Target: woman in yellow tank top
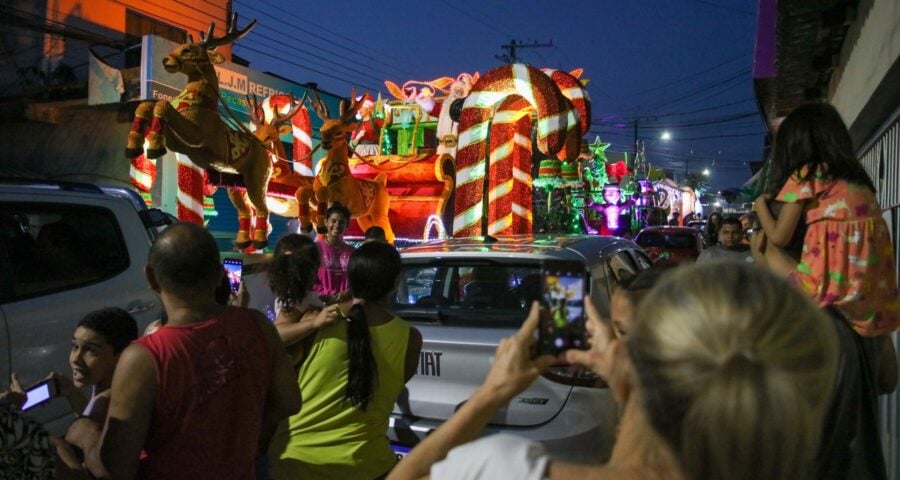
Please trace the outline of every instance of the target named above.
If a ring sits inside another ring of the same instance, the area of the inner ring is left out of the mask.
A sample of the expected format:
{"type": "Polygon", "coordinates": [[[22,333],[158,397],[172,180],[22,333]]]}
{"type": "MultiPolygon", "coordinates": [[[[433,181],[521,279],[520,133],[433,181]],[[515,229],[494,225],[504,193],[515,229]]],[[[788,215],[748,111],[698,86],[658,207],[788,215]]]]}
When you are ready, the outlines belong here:
{"type": "Polygon", "coordinates": [[[422,342],[420,333],[390,311],[391,298],[400,278],[401,266],[399,253],[390,245],[378,242],[363,244],[352,256],[348,266],[350,287],[354,297],[345,321],[338,321],[320,329],[305,342],[305,357],[299,371],[298,381],[303,401],[301,411],[292,417],[276,433],[269,450],[269,474],[272,479],[374,479],[384,477],[397,461],[386,437],[389,415],[400,392],[416,369],[422,342]]]}

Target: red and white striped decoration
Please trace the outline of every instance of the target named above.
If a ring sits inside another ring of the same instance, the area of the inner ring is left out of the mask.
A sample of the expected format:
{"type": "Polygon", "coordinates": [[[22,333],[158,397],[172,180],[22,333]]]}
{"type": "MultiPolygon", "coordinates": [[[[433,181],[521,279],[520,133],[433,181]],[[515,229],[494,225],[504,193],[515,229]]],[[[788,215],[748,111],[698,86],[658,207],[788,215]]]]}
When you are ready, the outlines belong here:
{"type": "MultiPolygon", "coordinates": [[[[313,176],[312,165],[312,130],[310,116],[308,110],[305,106],[291,118],[292,127],[294,172],[304,176],[313,176]]],[[[281,94],[266,97],[261,105],[266,123],[271,123],[276,109],[281,113],[286,113],[291,107],[292,96],[281,94]]]]}
{"type": "Polygon", "coordinates": [[[518,96],[512,96],[502,102],[493,118],[490,133],[490,153],[488,214],[489,222],[487,226],[489,235],[498,235],[531,232],[532,223],[531,194],[531,144],[530,135],[532,124],[528,101],[518,96]]]}
{"type": "Polygon", "coordinates": [[[187,156],[179,153],[175,153],[177,161],[177,175],[178,179],[177,204],[177,219],[203,225],[203,206],[204,194],[203,190],[205,181],[204,174],[204,170],[192,163],[187,156]]]}
{"type": "Polygon", "coordinates": [[[140,192],[149,193],[156,177],[156,159],[148,159],[144,154],[140,154],[132,160],[129,173],[131,182],[140,192]]]}
{"type": "Polygon", "coordinates": [[[579,79],[567,72],[560,70],[545,68],[540,70],[552,79],[559,88],[561,92],[573,105],[577,113],[581,132],[585,133],[589,131],[591,119],[591,101],[588,93],[579,79]]]}
{"type": "Polygon", "coordinates": [[[537,112],[538,150],[548,155],[554,154],[562,148],[569,130],[576,127],[577,123],[571,104],[562,94],[550,78],[538,69],[522,64],[514,64],[496,68],[480,78],[465,101],[461,115],[459,129],[453,237],[483,235],[481,224],[484,209],[483,186],[485,174],[486,140],[489,127],[494,122],[499,136],[491,145],[492,161],[488,178],[490,187],[488,215],[488,232],[530,233],[530,229],[524,230],[531,216],[530,177],[530,129],[517,130],[524,127],[523,116],[529,116],[533,110],[537,112]],[[523,157],[516,151],[520,148],[526,149],[529,154],[523,157]],[[514,217],[522,218],[519,222],[512,222],[514,217]],[[506,199],[514,190],[517,194],[506,199]],[[508,217],[511,211],[517,214],[508,217]]]}

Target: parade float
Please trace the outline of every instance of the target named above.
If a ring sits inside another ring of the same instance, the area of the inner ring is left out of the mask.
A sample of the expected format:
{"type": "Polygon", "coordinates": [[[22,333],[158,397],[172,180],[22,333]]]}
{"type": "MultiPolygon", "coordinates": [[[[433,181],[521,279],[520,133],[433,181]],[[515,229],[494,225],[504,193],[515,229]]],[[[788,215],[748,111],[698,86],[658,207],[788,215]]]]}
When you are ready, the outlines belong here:
{"type": "Polygon", "coordinates": [[[300,230],[323,229],[325,208],[337,201],[350,208],[352,219],[349,234],[359,236],[370,226],[383,227],[389,240],[420,241],[430,238],[551,232],[627,235],[673,211],[693,212],[692,193],[665,180],[649,178],[640,153],[632,161],[609,162],[599,137],[590,145],[581,138],[590,129],[591,105],[581,70],[563,71],[518,64],[500,66],[481,75],[465,73],[428,81],[384,82],[391,99],[374,98],[367,92],[341,101],[337,117],[314,88],[263,89],[268,95],[259,97],[244,85],[244,96],[236,96],[234,65],[224,66],[214,47],[232,42],[249,32],[255,21],[238,30],[233,18],[222,37],[215,37],[213,26],[197,40],[175,47],[161,62],[168,75],[187,77],[181,92],[138,106],[126,150],[132,161],[132,181],[142,191],[150,191],[158,159],[168,150],[178,153],[178,218],[201,223],[203,199],[221,185],[237,212],[236,248],[263,248],[268,244],[269,212],[298,220],[300,230]],[[321,124],[315,129],[307,107],[314,109],[321,124]],[[285,136],[294,148],[284,149],[285,136]],[[321,143],[311,141],[317,132],[321,143]]]}

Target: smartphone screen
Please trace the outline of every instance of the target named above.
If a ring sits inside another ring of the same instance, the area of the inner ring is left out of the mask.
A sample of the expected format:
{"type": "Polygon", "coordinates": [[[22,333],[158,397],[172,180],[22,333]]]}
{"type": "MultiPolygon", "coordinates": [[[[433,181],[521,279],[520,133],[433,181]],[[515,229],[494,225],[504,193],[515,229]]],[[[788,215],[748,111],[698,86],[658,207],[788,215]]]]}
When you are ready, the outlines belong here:
{"type": "Polygon", "coordinates": [[[587,281],[583,265],[575,263],[546,264],[543,273],[544,285],[542,301],[550,314],[542,317],[538,338],[538,353],[555,355],[569,349],[584,349],[588,347],[586,339],[584,315],[584,301],[587,288],[587,281]]]}
{"type": "Polygon", "coordinates": [[[48,379],[35,385],[26,390],[27,399],[25,403],[22,407],[23,411],[27,410],[45,403],[56,396],[54,379],[48,379]]]}
{"type": "Polygon", "coordinates": [[[242,270],[242,259],[227,258],[222,261],[225,269],[231,291],[235,293],[238,291],[241,282],[242,270]]]}

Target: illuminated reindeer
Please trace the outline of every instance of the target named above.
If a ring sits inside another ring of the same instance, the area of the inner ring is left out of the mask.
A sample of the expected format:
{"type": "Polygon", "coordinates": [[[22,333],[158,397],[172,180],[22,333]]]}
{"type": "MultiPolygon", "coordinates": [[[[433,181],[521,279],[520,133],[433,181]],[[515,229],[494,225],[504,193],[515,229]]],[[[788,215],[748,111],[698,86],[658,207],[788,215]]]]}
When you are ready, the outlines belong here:
{"type": "Polygon", "coordinates": [[[341,101],[339,118],[331,118],[326,104],[312,90],[312,106],[323,123],[320,129],[321,145],[327,152],[324,163],[314,181],[315,198],[318,203],[317,227],[320,232],[325,230],[325,211],[330,203],[339,202],[347,207],[363,231],[372,226],[379,226],[384,229],[387,240],[393,244],[394,234],[388,217],[390,198],[385,186],[386,178],[383,173],[377,176],[374,180],[362,179],[352,176],[349,165],[349,148],[346,135],[356,129],[355,115],[362,102],[356,99],[355,89],[351,92],[350,103],[341,101]]]}
{"type": "MultiPolygon", "coordinates": [[[[247,96],[251,121],[255,128],[254,134],[259,141],[270,148],[273,154],[274,171],[270,180],[270,185],[279,184],[296,188],[293,199],[289,201],[270,195],[266,198],[270,205],[270,209],[284,216],[297,216],[304,231],[311,231],[313,223],[310,212],[310,203],[313,193],[313,177],[304,176],[294,172],[286,158],[284,147],[280,139],[280,135],[291,133],[290,119],[303,110],[303,100],[297,102],[292,95],[289,99],[289,110],[282,114],[277,107],[272,108],[271,121],[266,121],[266,117],[256,95],[247,96]],[[272,207],[271,202],[281,203],[280,208],[272,207]]],[[[244,207],[249,214],[249,207],[246,203],[246,193],[244,193],[244,207]]],[[[239,216],[243,216],[245,212],[241,212],[239,206],[239,216]]],[[[294,161],[301,160],[294,157],[294,161]]]]}
{"type": "Polygon", "coordinates": [[[266,147],[249,133],[230,129],[220,117],[217,105],[219,98],[218,81],[213,64],[223,63],[224,58],[214,47],[232,43],[247,34],[255,24],[255,19],[242,29],[236,29],[237,14],[229,19],[225,36],[213,37],[215,24],[211,23],[207,32],[201,33],[198,43],[189,36],[188,41],[171,52],[163,61],[164,70],[171,73],[180,72],[189,78],[184,90],[171,101],[143,102],[136,109],[134,122],[128,137],[126,156],[132,159],[141,153],[145,135],[148,142],[147,158],[160,158],[168,149],[188,156],[194,164],[202,168],[211,168],[222,172],[241,174],[247,193],[237,191],[229,192],[229,197],[240,212],[248,196],[257,216],[252,235],[250,217],[239,214],[239,228],[235,243],[240,248],[245,248],[252,243],[255,248],[262,249],[267,245],[268,211],[265,199],[269,180],[273,170],[266,147]]]}

